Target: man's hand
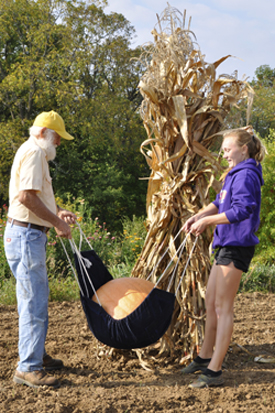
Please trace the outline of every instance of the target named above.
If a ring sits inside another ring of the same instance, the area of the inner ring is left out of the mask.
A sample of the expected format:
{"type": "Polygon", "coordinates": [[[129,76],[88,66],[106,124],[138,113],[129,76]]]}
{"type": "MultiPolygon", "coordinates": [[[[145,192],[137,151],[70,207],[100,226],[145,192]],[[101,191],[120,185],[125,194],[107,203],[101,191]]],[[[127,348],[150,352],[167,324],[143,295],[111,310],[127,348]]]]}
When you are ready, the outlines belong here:
{"type": "Polygon", "coordinates": [[[57,226],[55,226],[55,230],[57,234],[58,237],[61,237],[70,239],[72,238],[71,233],[71,229],[70,227],[64,220],[60,219],[57,226]]]}
{"type": "Polygon", "coordinates": [[[57,226],[55,226],[55,229],[58,236],[66,238],[71,239],[71,230],[69,226],[70,224],[74,224],[75,223],[77,218],[75,214],[70,211],[58,207],[57,217],[60,218],[60,224],[57,226]]]}
{"type": "Polygon", "coordinates": [[[50,211],[36,194],[36,191],[32,190],[24,190],[19,193],[19,200],[23,205],[29,209],[36,215],[40,218],[51,223],[54,227],[58,236],[71,239],[71,230],[68,224],[74,223],[76,219],[75,215],[69,211],[64,210],[59,208],[57,215],[50,211]]]}
{"type": "Polygon", "coordinates": [[[59,218],[66,222],[68,224],[73,224],[75,223],[77,218],[75,214],[70,211],[63,209],[59,207],[57,214],[59,218]]]}

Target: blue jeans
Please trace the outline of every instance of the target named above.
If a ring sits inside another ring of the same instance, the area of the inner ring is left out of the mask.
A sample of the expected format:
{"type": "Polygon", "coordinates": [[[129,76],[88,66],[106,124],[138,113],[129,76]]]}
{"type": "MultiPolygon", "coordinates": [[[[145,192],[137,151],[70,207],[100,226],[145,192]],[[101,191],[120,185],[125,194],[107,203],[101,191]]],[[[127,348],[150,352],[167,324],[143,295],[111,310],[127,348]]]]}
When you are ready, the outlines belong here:
{"type": "Polygon", "coordinates": [[[16,292],[19,320],[19,361],[17,369],[23,372],[27,372],[42,369],[43,357],[45,350],[45,343],[48,325],[48,302],[49,290],[47,273],[46,268],[46,250],[47,238],[46,234],[41,231],[27,227],[20,227],[8,222],[5,231],[5,239],[4,244],[6,257],[12,272],[16,280],[16,292]]]}

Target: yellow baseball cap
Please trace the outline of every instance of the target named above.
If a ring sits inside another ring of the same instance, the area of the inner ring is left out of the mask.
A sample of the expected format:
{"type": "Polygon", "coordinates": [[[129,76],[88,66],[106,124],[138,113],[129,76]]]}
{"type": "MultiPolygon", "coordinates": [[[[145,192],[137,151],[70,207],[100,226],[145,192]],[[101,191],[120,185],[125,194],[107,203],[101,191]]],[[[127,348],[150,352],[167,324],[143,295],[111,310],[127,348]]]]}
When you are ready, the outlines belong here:
{"type": "Polygon", "coordinates": [[[71,135],[66,132],[64,121],[60,115],[54,111],[49,111],[51,112],[43,112],[36,117],[34,121],[33,126],[37,126],[44,127],[51,129],[58,133],[61,137],[67,140],[72,140],[74,139],[71,135]]]}

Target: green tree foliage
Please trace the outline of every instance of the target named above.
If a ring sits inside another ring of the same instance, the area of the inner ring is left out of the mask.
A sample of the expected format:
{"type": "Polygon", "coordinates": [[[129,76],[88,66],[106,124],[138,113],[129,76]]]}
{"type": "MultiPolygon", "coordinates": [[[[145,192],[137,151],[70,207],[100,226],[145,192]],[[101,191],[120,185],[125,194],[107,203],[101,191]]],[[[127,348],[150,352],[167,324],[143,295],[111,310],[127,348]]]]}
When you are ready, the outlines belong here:
{"type": "Polygon", "coordinates": [[[62,115],[69,131],[76,139],[72,142],[62,142],[52,168],[53,180],[56,193],[61,197],[83,197],[90,206],[93,212],[103,220],[115,225],[121,217],[144,214],[146,183],[138,178],[149,174],[143,158],[139,151],[139,146],[145,136],[144,128],[137,112],[141,99],[137,86],[143,69],[134,58],[140,56],[140,49],[130,49],[130,43],[135,30],[121,14],[104,14],[104,2],[53,0],[27,0],[5,1],[1,0],[0,5],[0,23],[1,27],[0,40],[0,128],[1,155],[0,176],[2,200],[7,198],[8,177],[12,159],[17,148],[28,135],[28,129],[38,113],[54,109],[62,115]]]}
{"type": "Polygon", "coordinates": [[[252,112],[252,117],[251,121],[254,128],[261,136],[263,139],[269,135],[269,129],[275,129],[275,69],[271,69],[268,65],[262,65],[256,69],[255,73],[255,77],[251,83],[252,86],[255,92],[255,97],[252,112]]]}
{"type": "MultiPolygon", "coordinates": [[[[254,90],[255,94],[251,115],[250,123],[258,134],[265,139],[269,134],[269,129],[275,129],[275,69],[270,68],[268,65],[262,65],[257,68],[255,72],[255,76],[250,83],[254,90]]],[[[232,110],[227,119],[227,126],[230,128],[242,127],[246,125],[246,108],[244,103],[241,103],[239,107],[232,110]]]]}
{"type": "Polygon", "coordinates": [[[266,145],[268,153],[265,158],[262,164],[263,169],[264,185],[262,188],[261,222],[260,228],[257,235],[261,243],[257,247],[254,261],[263,264],[275,264],[275,228],[274,224],[275,220],[275,211],[274,207],[275,199],[275,185],[274,176],[275,154],[275,149],[274,145],[275,141],[275,130],[271,130],[267,138],[267,143],[266,145]]]}

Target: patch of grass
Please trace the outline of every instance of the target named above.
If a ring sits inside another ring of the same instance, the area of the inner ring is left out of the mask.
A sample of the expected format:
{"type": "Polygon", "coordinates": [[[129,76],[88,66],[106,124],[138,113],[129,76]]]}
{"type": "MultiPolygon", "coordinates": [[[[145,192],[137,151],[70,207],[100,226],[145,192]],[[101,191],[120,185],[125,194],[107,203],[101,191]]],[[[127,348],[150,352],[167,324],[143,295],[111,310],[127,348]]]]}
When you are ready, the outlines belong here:
{"type": "MultiPolygon", "coordinates": [[[[65,279],[61,278],[62,279],[49,278],[49,284],[50,292],[49,301],[56,301],[60,302],[65,301],[74,301],[79,300],[79,289],[76,280],[69,277],[65,279]]],[[[16,305],[16,283],[14,277],[3,280],[1,284],[0,297],[0,304],[5,305],[16,305]]]]}
{"type": "Polygon", "coordinates": [[[108,268],[108,269],[113,277],[114,278],[129,277],[131,276],[131,272],[133,268],[132,263],[126,263],[122,262],[114,265],[110,265],[108,268]]]}
{"type": "Polygon", "coordinates": [[[239,292],[252,292],[259,291],[257,292],[275,293],[275,265],[254,264],[251,268],[247,274],[243,274],[241,282],[239,292]]]}
{"type": "Polygon", "coordinates": [[[50,292],[49,301],[56,301],[60,302],[65,301],[74,301],[79,300],[79,288],[77,283],[76,280],[70,277],[65,278],[67,279],[62,278],[60,279],[50,278],[49,280],[49,284],[50,292]]]}
{"type": "Polygon", "coordinates": [[[12,305],[16,304],[16,294],[15,279],[12,277],[2,280],[1,279],[0,299],[0,304],[7,305],[12,305]]]}

